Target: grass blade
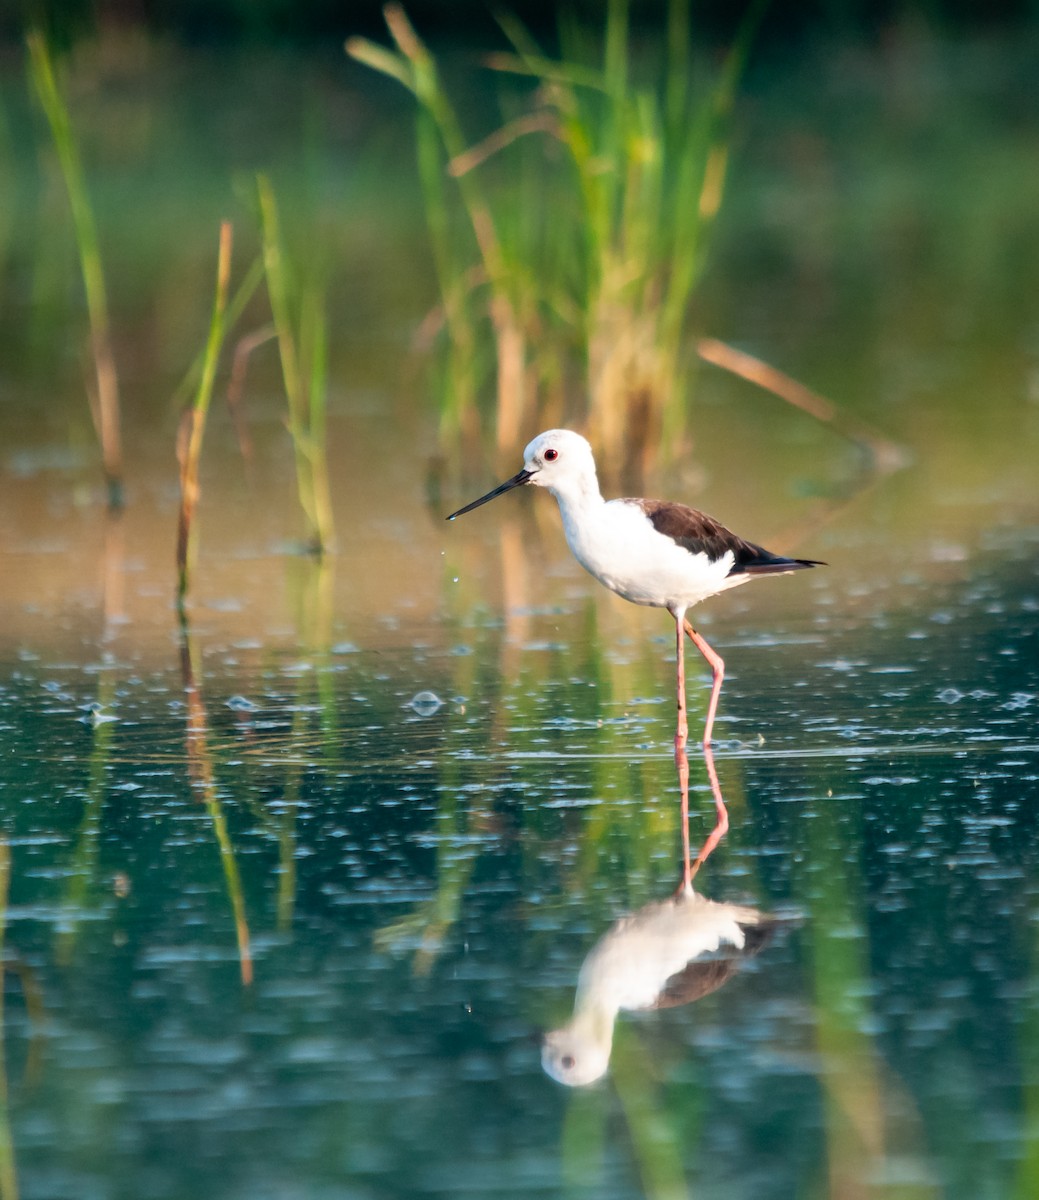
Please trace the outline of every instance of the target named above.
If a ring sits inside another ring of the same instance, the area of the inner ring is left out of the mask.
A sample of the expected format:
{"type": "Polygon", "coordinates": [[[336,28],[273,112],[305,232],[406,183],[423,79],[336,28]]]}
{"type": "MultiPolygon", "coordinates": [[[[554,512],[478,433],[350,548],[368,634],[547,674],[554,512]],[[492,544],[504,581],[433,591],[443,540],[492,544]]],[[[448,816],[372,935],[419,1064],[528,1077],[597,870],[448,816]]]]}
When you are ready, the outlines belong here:
{"type": "Polygon", "coordinates": [[[299,501],[307,523],[307,549],[320,555],[333,549],[335,538],[328,480],[325,426],[326,338],[323,300],[305,299],[298,319],[294,311],[288,266],[282,242],[279,210],[270,180],[262,174],[257,177],[266,282],[278,344],[288,410],[288,427],[293,445],[299,501]]]}
{"type": "Polygon", "coordinates": [[[176,555],[178,575],[177,606],[182,623],[185,617],[185,603],[189,585],[194,546],[194,516],[199,496],[199,465],[206,423],[219,359],[227,330],[226,314],[234,230],[229,221],[221,223],[214,302],[198,387],[191,407],[184,412],[178,434],[177,454],[180,471],[180,502],[176,555]]]}
{"type": "Polygon", "coordinates": [[[91,397],[91,408],[101,448],[110,509],[122,508],[124,501],[120,406],[117,372],[111,342],[107,294],[94,214],[87,191],[78,149],[73,133],[68,106],[57,78],[49,48],[43,35],[35,30],[27,35],[30,78],[47,120],[69,198],[87,305],[96,388],[91,397]]]}

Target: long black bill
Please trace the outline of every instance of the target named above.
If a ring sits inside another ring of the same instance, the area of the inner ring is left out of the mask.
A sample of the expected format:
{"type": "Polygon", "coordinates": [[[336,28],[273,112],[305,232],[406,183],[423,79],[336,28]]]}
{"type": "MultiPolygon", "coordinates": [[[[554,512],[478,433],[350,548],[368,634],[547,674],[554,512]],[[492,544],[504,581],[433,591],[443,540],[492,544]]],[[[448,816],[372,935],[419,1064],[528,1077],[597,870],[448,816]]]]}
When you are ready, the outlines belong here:
{"type": "Polygon", "coordinates": [[[523,469],[516,475],[480,498],[461,508],[446,518],[448,521],[453,520],[458,516],[471,511],[513,488],[524,484],[530,479],[534,472],[523,469]]]}

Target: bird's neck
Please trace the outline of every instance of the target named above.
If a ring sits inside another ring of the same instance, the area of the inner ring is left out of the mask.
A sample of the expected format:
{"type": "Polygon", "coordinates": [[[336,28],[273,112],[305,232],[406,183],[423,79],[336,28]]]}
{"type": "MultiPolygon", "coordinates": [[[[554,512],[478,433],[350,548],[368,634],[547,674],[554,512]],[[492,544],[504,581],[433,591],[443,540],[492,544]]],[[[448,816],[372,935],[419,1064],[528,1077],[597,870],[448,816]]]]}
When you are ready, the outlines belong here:
{"type": "Polygon", "coordinates": [[[605,503],[600,490],[595,472],[590,474],[568,479],[559,485],[553,485],[550,489],[558,502],[564,521],[580,519],[587,516],[605,503]]]}
{"type": "Polygon", "coordinates": [[[579,990],[571,1019],[568,1023],[567,1028],[600,1046],[609,1047],[612,1042],[613,1032],[618,1010],[616,1006],[603,997],[579,990]]]}
{"type": "Polygon", "coordinates": [[[598,532],[600,526],[599,515],[605,508],[605,502],[601,494],[595,474],[565,481],[562,487],[553,486],[551,490],[559,505],[565,537],[572,552],[580,563],[594,574],[593,566],[600,543],[598,532]]]}

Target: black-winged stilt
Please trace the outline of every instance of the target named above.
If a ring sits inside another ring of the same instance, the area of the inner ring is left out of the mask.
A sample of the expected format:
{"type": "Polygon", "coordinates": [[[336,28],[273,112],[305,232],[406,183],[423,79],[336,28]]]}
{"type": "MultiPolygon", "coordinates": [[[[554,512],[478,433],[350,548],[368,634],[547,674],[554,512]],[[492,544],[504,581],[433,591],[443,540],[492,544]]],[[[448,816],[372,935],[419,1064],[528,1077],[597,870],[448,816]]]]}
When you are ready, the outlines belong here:
{"type": "Polygon", "coordinates": [[[686,619],[687,610],[704,599],[763,575],[784,574],[825,563],[779,556],[737,536],[708,515],[679,503],[633,498],[605,501],[600,492],[592,450],[586,439],[570,430],[550,430],[539,435],[524,449],[524,469],[493,490],[450,515],[449,521],[522,484],[547,487],[558,501],[568,545],[580,564],[609,589],[635,604],[667,608],[676,625],[678,725],[675,740],[676,751],[685,745],[688,736],[684,672],[684,633],[688,635],[712,668],[713,684],[703,736],[703,746],[709,746],[724,672],[724,661],[686,619]]]}
{"type": "Polygon", "coordinates": [[[564,1026],[545,1035],[542,1047],[542,1068],[555,1080],[572,1087],[590,1084],[605,1075],[610,1058],[616,1017],[621,1010],[642,1010],[672,1007],[697,1001],[725,984],[746,960],[766,945],[777,923],[776,918],[747,906],[711,901],[686,885],[667,900],[651,903],[615,923],[592,948],[580,969],[572,1016],[564,1026]]]}

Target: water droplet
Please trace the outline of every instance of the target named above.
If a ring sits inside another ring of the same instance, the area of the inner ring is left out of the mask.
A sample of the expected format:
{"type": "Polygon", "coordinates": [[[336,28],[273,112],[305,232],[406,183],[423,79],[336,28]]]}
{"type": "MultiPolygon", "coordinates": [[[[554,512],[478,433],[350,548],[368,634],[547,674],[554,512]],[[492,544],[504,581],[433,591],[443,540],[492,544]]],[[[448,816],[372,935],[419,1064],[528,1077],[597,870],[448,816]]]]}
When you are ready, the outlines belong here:
{"type": "Polygon", "coordinates": [[[226,706],[234,711],[243,712],[253,712],[258,710],[259,706],[247,698],[237,694],[230,697],[226,702],[226,706]]]}
{"type": "Polygon", "coordinates": [[[99,702],[94,701],[80,706],[85,715],[79,721],[95,727],[106,723],[113,722],[118,719],[115,715],[105,711],[105,707],[99,702]]]}
{"type": "Polygon", "coordinates": [[[429,690],[423,690],[413,696],[408,705],[415,713],[422,717],[428,717],[433,715],[442,707],[443,701],[433,692],[429,690]]]}
{"type": "Polygon", "coordinates": [[[964,694],[957,689],[949,686],[938,693],[937,698],[940,701],[947,704],[955,704],[964,698],[964,694]]]}

